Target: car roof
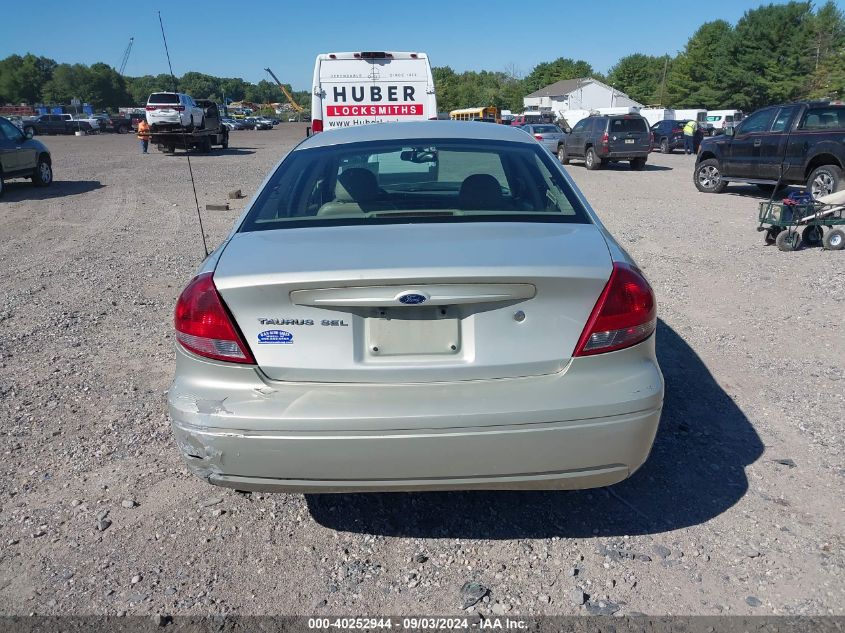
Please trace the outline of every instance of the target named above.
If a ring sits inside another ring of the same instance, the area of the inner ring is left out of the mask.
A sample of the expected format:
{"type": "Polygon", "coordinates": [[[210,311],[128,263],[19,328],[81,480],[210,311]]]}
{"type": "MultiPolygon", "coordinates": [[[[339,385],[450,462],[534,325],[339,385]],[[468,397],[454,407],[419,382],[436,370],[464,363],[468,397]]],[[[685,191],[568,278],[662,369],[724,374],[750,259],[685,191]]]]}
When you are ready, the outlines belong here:
{"type": "Polygon", "coordinates": [[[505,141],[534,144],[534,140],[523,132],[510,126],[492,125],[488,123],[465,121],[442,121],[393,122],[363,125],[331,130],[312,135],[296,148],[305,149],[361,142],[412,139],[461,139],[505,141]]]}

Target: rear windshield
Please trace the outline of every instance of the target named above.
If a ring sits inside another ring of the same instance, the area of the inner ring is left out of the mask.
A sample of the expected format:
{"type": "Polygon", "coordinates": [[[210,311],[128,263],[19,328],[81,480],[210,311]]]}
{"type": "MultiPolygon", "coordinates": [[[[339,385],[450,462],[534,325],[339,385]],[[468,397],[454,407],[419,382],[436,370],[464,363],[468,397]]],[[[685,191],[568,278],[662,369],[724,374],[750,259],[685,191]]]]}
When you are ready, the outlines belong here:
{"type": "Polygon", "coordinates": [[[557,126],[553,125],[534,125],[533,129],[535,133],[561,133],[561,130],[557,126]]]}
{"type": "Polygon", "coordinates": [[[148,103],[159,104],[176,104],[180,103],[179,96],[178,94],[170,93],[154,93],[149,96],[148,103]]]}
{"type": "Polygon", "coordinates": [[[618,118],[616,119],[611,119],[609,133],[643,132],[643,133],[648,131],[647,123],[645,119],[641,118],[618,118]]]}
{"type": "Polygon", "coordinates": [[[426,139],[360,143],[294,151],[287,157],[268,181],[239,230],[243,232],[291,227],[348,224],[374,224],[420,222],[510,221],[589,223],[589,218],[575,193],[551,155],[539,145],[507,142],[426,139]]]}

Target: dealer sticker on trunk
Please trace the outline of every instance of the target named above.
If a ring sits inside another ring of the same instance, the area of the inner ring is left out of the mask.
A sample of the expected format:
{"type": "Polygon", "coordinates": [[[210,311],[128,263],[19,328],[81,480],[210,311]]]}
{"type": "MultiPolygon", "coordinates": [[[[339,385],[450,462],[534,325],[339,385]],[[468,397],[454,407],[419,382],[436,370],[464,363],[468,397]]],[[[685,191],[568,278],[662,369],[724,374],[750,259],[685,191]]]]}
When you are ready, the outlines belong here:
{"type": "Polygon", "coordinates": [[[257,337],[260,344],[293,344],[293,337],[292,333],[282,330],[265,330],[267,331],[260,332],[257,337]]]}

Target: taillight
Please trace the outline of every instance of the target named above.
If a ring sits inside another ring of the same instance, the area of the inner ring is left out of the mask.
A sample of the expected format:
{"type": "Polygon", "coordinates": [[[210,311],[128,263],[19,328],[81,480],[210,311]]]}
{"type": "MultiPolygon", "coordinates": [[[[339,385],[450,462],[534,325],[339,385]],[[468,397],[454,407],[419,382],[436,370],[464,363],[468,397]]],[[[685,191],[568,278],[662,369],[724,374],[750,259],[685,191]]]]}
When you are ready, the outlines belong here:
{"type": "Polygon", "coordinates": [[[228,312],[221,299],[213,282],[211,272],[198,275],[188,285],[181,294],[177,302],[174,315],[174,323],[177,341],[187,350],[204,357],[214,359],[239,363],[254,364],[255,360],[236,329],[228,312]]]}
{"type": "Polygon", "coordinates": [[[173,107],[174,110],[181,112],[185,110],[185,106],[181,105],[178,105],[173,107]]]}
{"type": "Polygon", "coordinates": [[[543,136],[540,134],[535,134],[534,137],[536,139],[539,141],[541,141],[543,140],[543,136]]]}
{"type": "Polygon", "coordinates": [[[636,269],[626,264],[614,263],[612,274],[594,308],[580,337],[573,356],[586,356],[618,350],[632,346],[645,340],[654,332],[656,325],[656,304],[652,289],[642,274],[636,269]]]}
{"type": "Polygon", "coordinates": [[[322,132],[323,130],[323,121],[320,119],[314,119],[312,122],[311,129],[312,133],[322,132]]]}
{"type": "Polygon", "coordinates": [[[602,137],[601,140],[601,144],[604,145],[608,145],[609,143],[609,136],[607,132],[605,132],[602,137]]]}
{"type": "Polygon", "coordinates": [[[154,111],[158,109],[157,106],[155,106],[147,105],[145,108],[146,111],[154,111]]]}

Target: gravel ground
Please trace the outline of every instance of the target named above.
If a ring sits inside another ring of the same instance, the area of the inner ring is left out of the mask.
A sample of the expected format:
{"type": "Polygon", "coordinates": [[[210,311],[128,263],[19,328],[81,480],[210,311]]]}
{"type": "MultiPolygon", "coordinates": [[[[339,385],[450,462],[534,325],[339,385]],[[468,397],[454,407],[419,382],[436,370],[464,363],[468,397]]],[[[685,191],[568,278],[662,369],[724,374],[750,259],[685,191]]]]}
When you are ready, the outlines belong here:
{"type": "MultiPolygon", "coordinates": [[[[460,613],[463,608],[486,614],[844,614],[845,597],[843,420],[845,416],[842,319],[845,254],[813,248],[785,254],[765,245],[755,229],[757,190],[734,186],[724,195],[700,195],[691,183],[692,157],[654,155],[642,174],[621,166],[594,173],[577,164],[568,168],[609,227],[648,273],[660,305],[658,349],[668,388],[663,417],[651,458],[634,477],[609,489],[554,493],[449,493],[322,496],[238,493],[210,486],[185,472],[169,430],[164,397],[173,368],[171,313],[177,294],[199,265],[202,252],[184,156],[141,155],[132,136],[42,138],[52,150],[57,181],[48,189],[34,189],[28,182],[10,183],[0,213],[0,613],[157,614],[460,613]]],[[[273,164],[305,133],[301,125],[285,124],[275,130],[233,132],[231,150],[192,158],[201,206],[226,203],[226,192],[239,187],[250,197],[273,164]]],[[[210,246],[218,244],[245,203],[241,199],[228,211],[203,212],[210,246]]]]}

